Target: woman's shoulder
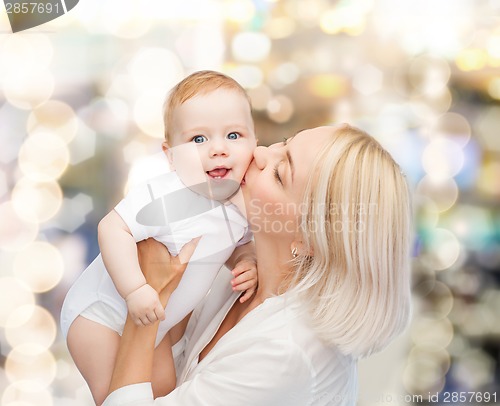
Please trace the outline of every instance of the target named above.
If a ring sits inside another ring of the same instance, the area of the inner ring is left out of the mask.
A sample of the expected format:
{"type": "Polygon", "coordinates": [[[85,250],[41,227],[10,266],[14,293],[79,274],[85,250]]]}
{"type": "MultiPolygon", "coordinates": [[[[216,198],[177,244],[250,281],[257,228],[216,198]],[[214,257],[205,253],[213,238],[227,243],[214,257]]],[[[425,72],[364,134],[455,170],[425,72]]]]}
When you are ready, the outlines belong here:
{"type": "Polygon", "coordinates": [[[246,342],[262,348],[254,352],[261,354],[262,350],[270,359],[280,359],[282,364],[285,369],[293,365],[298,369],[298,364],[306,371],[311,383],[311,396],[313,405],[326,404],[330,402],[341,405],[348,405],[355,404],[354,400],[357,390],[357,362],[353,357],[343,354],[337,347],[326,344],[318,336],[308,320],[307,314],[301,311],[300,303],[285,297],[278,296],[266,300],[260,307],[256,309],[253,319],[249,318],[244,328],[245,334],[240,335],[246,342]]]}
{"type": "Polygon", "coordinates": [[[304,354],[305,358],[310,360],[313,366],[321,364],[330,365],[334,368],[338,367],[343,369],[351,367],[355,368],[356,361],[353,357],[344,354],[335,346],[329,345],[321,340],[310,323],[306,312],[301,311],[300,301],[282,296],[268,298],[260,307],[254,310],[255,314],[249,319],[244,328],[246,332],[252,340],[274,340],[286,343],[290,351],[298,351],[304,354]]]}

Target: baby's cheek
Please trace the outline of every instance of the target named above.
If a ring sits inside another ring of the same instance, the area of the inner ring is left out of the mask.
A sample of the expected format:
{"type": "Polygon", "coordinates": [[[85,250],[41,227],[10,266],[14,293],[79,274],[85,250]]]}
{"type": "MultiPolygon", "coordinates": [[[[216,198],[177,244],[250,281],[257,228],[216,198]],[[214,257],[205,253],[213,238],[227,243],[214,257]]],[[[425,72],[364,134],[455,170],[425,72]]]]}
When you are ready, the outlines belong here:
{"type": "Polygon", "coordinates": [[[177,156],[174,160],[174,164],[177,172],[183,183],[187,186],[197,185],[206,181],[205,172],[203,168],[202,161],[198,156],[189,155],[181,156],[177,156]]]}
{"type": "Polygon", "coordinates": [[[237,162],[238,167],[242,169],[244,171],[246,171],[253,157],[253,149],[255,148],[245,148],[245,150],[241,152],[239,158],[237,162]]]}

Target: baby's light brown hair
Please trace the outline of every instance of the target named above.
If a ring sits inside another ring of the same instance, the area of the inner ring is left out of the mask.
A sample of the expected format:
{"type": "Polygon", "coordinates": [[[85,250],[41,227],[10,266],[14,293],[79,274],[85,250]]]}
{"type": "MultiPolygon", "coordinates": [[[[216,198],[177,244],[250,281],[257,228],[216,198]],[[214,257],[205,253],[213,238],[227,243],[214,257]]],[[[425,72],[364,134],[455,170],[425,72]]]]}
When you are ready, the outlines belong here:
{"type": "Polygon", "coordinates": [[[174,87],[169,93],[164,105],[164,114],[163,114],[165,130],[165,140],[170,144],[172,135],[171,130],[172,117],[175,108],[181,105],[188,100],[198,95],[204,95],[216,90],[221,89],[234,90],[238,92],[247,99],[251,109],[251,101],[244,88],[238,82],[226,75],[219,72],[208,70],[204,70],[195,72],[185,78],[174,87]]]}

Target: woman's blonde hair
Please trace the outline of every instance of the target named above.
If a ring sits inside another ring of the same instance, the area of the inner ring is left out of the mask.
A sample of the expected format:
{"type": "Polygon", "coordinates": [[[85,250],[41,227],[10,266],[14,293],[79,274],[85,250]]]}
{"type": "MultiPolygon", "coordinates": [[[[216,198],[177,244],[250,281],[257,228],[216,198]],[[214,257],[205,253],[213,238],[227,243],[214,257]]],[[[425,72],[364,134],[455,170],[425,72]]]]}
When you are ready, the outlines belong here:
{"type": "Polygon", "coordinates": [[[313,171],[305,191],[301,226],[304,242],[313,256],[300,256],[296,258],[297,269],[292,280],[293,292],[298,293],[305,302],[312,316],[314,326],[323,340],[354,356],[366,356],[383,348],[406,326],[410,311],[410,258],[411,212],[408,186],[399,166],[374,138],[354,127],[343,125],[334,131],[334,135],[316,159],[313,171]]]}

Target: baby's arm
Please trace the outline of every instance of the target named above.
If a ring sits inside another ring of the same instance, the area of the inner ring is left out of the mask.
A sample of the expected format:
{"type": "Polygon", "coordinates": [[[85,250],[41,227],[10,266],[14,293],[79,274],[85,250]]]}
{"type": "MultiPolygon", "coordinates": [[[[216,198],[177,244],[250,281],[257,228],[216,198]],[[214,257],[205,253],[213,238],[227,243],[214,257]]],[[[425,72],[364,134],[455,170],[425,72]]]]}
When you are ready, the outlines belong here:
{"type": "Polygon", "coordinates": [[[258,281],[257,278],[257,274],[255,248],[254,242],[251,241],[236,248],[231,256],[226,263],[226,264],[231,270],[234,277],[231,282],[234,291],[245,291],[244,295],[240,298],[240,302],[242,303],[249,299],[256,290],[258,281]]]}
{"type": "Polygon", "coordinates": [[[136,242],[126,224],[116,211],[112,210],[100,222],[98,226],[98,239],[103,261],[110,276],[118,292],[126,301],[128,310],[136,325],[147,325],[156,321],[164,319],[164,310],[160,302],[157,292],[148,284],[139,266],[136,242]]]}

